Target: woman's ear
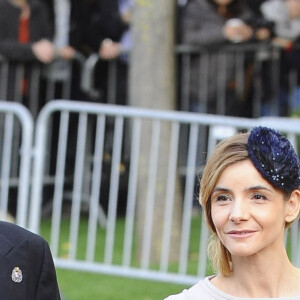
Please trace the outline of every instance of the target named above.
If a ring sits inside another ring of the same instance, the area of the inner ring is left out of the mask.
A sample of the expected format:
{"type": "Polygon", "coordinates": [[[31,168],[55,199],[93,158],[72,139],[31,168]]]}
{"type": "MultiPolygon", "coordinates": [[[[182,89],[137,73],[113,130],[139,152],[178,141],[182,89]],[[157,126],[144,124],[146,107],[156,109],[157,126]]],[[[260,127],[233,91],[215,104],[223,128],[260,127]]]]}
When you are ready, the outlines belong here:
{"type": "Polygon", "coordinates": [[[287,208],[286,212],[286,216],[285,221],[288,223],[292,222],[298,217],[300,209],[300,191],[297,189],[292,192],[289,199],[288,198],[286,207],[287,208]]]}

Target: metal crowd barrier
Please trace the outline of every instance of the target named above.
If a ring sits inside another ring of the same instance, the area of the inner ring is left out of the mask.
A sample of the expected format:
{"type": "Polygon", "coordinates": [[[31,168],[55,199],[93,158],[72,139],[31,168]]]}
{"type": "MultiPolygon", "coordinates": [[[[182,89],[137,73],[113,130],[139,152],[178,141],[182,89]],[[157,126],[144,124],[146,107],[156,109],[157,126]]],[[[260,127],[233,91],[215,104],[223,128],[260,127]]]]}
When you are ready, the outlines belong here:
{"type": "MultiPolygon", "coordinates": [[[[85,58],[80,53],[76,53],[72,60],[66,60],[57,58],[51,63],[46,65],[34,61],[30,62],[12,61],[0,55],[0,99],[21,103],[28,108],[33,116],[36,117],[41,108],[50,100],[55,98],[70,99],[76,100],[73,92],[76,88],[79,92],[79,87],[81,80],[82,69],[83,69],[85,62],[85,58]]],[[[82,95],[80,94],[80,99],[82,99],[82,95]]]]}
{"type": "MultiPolygon", "coordinates": [[[[201,210],[197,203],[197,178],[200,174],[205,160],[211,149],[219,140],[240,130],[245,130],[258,125],[269,126],[288,134],[298,150],[297,140],[300,134],[300,121],[296,119],[251,119],[182,112],[150,110],[131,107],[56,100],[45,105],[37,118],[34,151],[30,218],[29,229],[39,233],[42,216],[44,180],[48,175],[46,166],[49,160],[54,160],[52,201],[50,245],[58,268],[95,272],[169,282],[186,283],[194,283],[206,274],[206,242],[208,233],[203,221],[191,238],[193,215],[197,213],[196,219],[201,220],[201,210]],[[182,143],[182,133],[188,136],[185,171],[182,175],[179,169],[180,144],[182,143]],[[125,165],[123,148],[125,139],[130,145],[130,154],[125,165]],[[61,228],[65,219],[69,224],[68,236],[62,236],[61,228]],[[51,131],[54,118],[58,128],[58,134],[53,141],[51,131]],[[205,142],[205,148],[203,160],[199,159],[199,145],[205,142]],[[86,241],[83,245],[79,243],[80,233],[83,229],[86,235],[86,241]],[[197,238],[199,246],[195,249],[190,249],[191,239],[197,238]],[[121,236],[115,234],[120,225],[119,220],[124,220],[121,236]],[[127,171],[128,178],[123,182],[122,171],[127,171]],[[65,203],[69,203],[69,213],[64,212],[65,203]],[[176,219],[179,223],[179,230],[174,232],[176,219]],[[64,245],[68,245],[67,253],[62,253],[64,245]],[[50,136],[54,149],[48,146],[50,136]],[[121,251],[121,257],[117,257],[116,248],[121,251]],[[152,255],[154,251],[158,254],[154,262],[152,255]],[[125,210],[120,214],[119,208],[125,205],[125,210]],[[174,254],[178,263],[174,263],[174,254]],[[192,256],[192,267],[189,262],[192,256]],[[78,253],[84,247],[83,253],[78,253]],[[159,230],[155,227],[159,224],[159,230]]],[[[291,247],[292,260],[299,265],[300,242],[298,222],[290,229],[293,237],[291,247]]]]}
{"type": "MultiPolygon", "coordinates": [[[[300,108],[299,70],[291,67],[285,79],[285,88],[281,86],[283,73],[282,58],[282,50],[267,43],[252,43],[248,44],[241,44],[227,45],[215,50],[183,45],[177,45],[174,50],[177,63],[176,71],[177,79],[178,110],[239,116],[258,117],[265,115],[282,116],[289,115],[300,108]]],[[[53,99],[91,100],[96,102],[114,104],[128,104],[126,89],[128,78],[126,64],[121,64],[120,60],[104,61],[96,53],[86,58],[77,53],[73,60],[67,61],[59,59],[48,65],[44,65],[37,63],[23,63],[10,61],[0,56],[0,98],[14,101],[25,104],[35,117],[45,103],[53,99]]]]}
{"type": "Polygon", "coordinates": [[[251,43],[249,44],[241,44],[227,45],[215,50],[186,45],[178,45],[176,48],[179,69],[178,73],[179,87],[179,110],[206,112],[224,115],[230,115],[253,117],[259,117],[263,115],[284,116],[291,114],[295,110],[299,110],[300,104],[299,78],[298,69],[291,67],[286,79],[285,88],[281,86],[283,72],[282,65],[282,50],[278,47],[264,43],[251,43]]]}
{"type": "MultiPolygon", "coordinates": [[[[283,73],[282,64],[282,52],[280,48],[267,43],[250,43],[248,44],[238,44],[222,46],[218,50],[214,50],[187,45],[176,45],[175,52],[177,63],[178,110],[220,114],[253,117],[259,117],[263,115],[285,116],[300,108],[300,90],[298,84],[299,78],[298,69],[291,67],[286,79],[285,88],[281,86],[283,73]]],[[[87,58],[83,73],[81,87],[92,99],[97,99],[108,104],[116,104],[117,99],[118,75],[118,60],[114,60],[108,63],[107,78],[107,94],[105,98],[101,97],[102,92],[97,86],[96,73],[102,58],[95,54],[87,58]]]]}
{"type": "Polygon", "coordinates": [[[30,112],[21,104],[4,101],[0,101],[0,215],[1,219],[12,221],[21,226],[26,227],[28,226],[27,220],[28,216],[29,198],[29,192],[31,183],[30,178],[32,153],[33,131],[33,121],[30,112]],[[13,214],[16,220],[11,219],[13,214]]]}

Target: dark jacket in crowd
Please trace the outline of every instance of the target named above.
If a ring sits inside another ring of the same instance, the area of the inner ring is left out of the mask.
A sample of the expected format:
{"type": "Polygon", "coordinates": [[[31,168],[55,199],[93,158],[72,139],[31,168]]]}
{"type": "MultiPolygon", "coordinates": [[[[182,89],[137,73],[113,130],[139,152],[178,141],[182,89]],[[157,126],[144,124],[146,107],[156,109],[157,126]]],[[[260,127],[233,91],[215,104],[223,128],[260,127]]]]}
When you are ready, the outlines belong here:
{"type": "Polygon", "coordinates": [[[119,41],[122,35],[128,28],[128,24],[124,23],[120,15],[119,11],[119,7],[118,0],[90,0],[91,31],[90,35],[91,43],[93,47],[94,51],[98,51],[100,46],[102,42],[105,38],[109,38],[117,42],[119,41]]]}
{"type": "Polygon", "coordinates": [[[36,42],[44,38],[47,39],[51,39],[51,29],[50,24],[48,21],[46,9],[42,4],[40,0],[29,0],[31,10],[29,28],[30,42],[26,44],[23,44],[18,41],[19,21],[21,10],[12,4],[7,0],[0,0],[0,54],[12,60],[24,61],[22,62],[36,60],[31,47],[31,43],[36,42]]]}
{"type": "MultiPolygon", "coordinates": [[[[87,0],[70,0],[70,9],[71,9],[70,13],[69,36],[69,45],[76,49],[76,50],[81,52],[85,54],[89,54],[90,50],[90,44],[89,46],[90,38],[90,33],[91,29],[90,22],[89,9],[88,5],[87,0]]],[[[55,0],[39,0],[44,3],[47,8],[47,10],[51,25],[51,30],[53,37],[55,32],[55,13],[54,4],[55,0]]]]}

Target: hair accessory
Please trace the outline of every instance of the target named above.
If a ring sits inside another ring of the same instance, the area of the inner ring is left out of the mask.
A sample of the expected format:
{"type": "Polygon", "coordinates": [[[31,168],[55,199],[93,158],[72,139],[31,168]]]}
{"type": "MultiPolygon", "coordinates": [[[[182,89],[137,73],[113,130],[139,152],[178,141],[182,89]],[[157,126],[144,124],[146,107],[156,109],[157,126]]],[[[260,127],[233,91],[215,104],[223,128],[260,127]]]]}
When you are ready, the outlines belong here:
{"type": "Polygon", "coordinates": [[[280,189],[288,192],[300,187],[300,164],[299,159],[293,147],[288,139],[275,130],[265,127],[255,127],[250,133],[248,139],[248,150],[249,156],[254,165],[264,178],[270,182],[274,186],[280,189]]]}

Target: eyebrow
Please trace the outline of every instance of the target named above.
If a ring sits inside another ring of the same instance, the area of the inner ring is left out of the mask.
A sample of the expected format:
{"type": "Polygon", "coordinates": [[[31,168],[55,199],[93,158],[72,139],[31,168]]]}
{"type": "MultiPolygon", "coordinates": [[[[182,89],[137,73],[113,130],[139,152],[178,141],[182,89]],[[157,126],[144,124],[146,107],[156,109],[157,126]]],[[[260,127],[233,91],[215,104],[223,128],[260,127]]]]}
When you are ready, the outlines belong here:
{"type": "MultiPolygon", "coordinates": [[[[245,191],[249,191],[262,190],[266,190],[270,192],[272,192],[272,190],[264,186],[258,185],[256,186],[252,186],[248,188],[245,189],[245,191]]],[[[222,187],[215,187],[212,192],[212,194],[216,192],[229,192],[232,190],[222,187]]]]}
{"type": "Polygon", "coordinates": [[[249,188],[246,189],[246,191],[259,190],[266,190],[270,192],[271,192],[273,191],[269,188],[264,186],[256,185],[258,186],[253,186],[249,188]]]}
{"type": "Polygon", "coordinates": [[[225,188],[221,187],[215,187],[212,192],[212,194],[216,192],[221,192],[219,191],[226,192],[230,192],[230,189],[225,188]]]}

